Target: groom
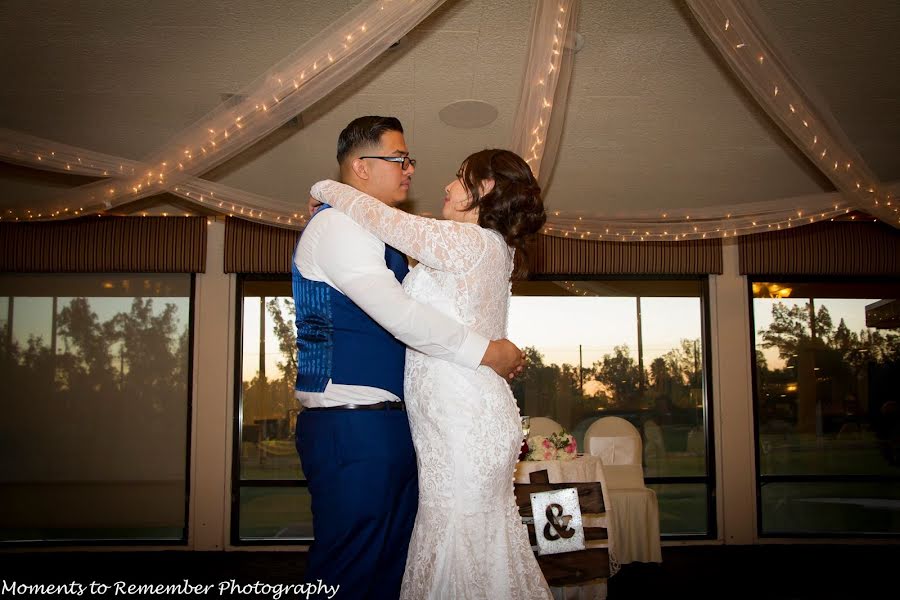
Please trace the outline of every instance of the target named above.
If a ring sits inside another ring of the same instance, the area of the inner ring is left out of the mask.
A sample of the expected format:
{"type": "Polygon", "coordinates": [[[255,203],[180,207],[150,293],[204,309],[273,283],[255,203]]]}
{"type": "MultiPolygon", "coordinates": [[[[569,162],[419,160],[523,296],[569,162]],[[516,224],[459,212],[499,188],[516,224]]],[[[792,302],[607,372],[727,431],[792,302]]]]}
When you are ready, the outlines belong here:
{"type": "MultiPolygon", "coordinates": [[[[297,419],[296,442],[311,496],[315,540],[308,555],[306,582],[340,586],[337,597],[351,599],[398,598],[418,497],[416,459],[403,399],[403,383],[406,346],[473,369],[484,363],[506,378],[522,365],[522,353],[508,340],[491,341],[432,308],[410,299],[400,285],[408,271],[406,257],[370,234],[344,214],[325,206],[309,220],[293,256],[292,275],[296,315],[298,356],[296,396],[304,407],[297,419]]],[[[405,142],[401,123],[394,117],[365,116],[352,121],[339,135],[337,153],[342,181],[393,207],[406,200],[415,165],[405,142]]]]}

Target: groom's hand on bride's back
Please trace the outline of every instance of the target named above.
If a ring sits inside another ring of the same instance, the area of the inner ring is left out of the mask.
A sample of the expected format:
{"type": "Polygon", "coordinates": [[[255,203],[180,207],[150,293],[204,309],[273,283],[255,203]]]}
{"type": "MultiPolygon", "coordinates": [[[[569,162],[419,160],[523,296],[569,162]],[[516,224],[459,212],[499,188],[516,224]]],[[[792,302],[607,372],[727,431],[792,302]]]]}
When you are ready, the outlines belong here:
{"type": "Polygon", "coordinates": [[[517,375],[522,372],[525,362],[525,355],[516,345],[506,339],[490,341],[487,349],[482,359],[481,364],[489,367],[503,378],[512,379],[517,375]]]}
{"type": "Polygon", "coordinates": [[[310,196],[308,202],[308,211],[310,218],[314,215],[322,205],[324,204],[312,196],[310,196]]]}

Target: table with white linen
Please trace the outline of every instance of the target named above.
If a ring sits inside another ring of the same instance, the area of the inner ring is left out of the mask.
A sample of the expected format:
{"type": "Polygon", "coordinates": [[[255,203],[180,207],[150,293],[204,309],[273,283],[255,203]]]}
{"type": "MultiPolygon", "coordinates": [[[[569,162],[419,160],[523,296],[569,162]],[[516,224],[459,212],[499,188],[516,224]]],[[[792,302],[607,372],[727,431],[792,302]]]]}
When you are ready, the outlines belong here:
{"type": "Polygon", "coordinates": [[[658,504],[655,492],[644,485],[641,465],[604,465],[599,457],[587,455],[568,460],[536,461],[522,461],[517,464],[515,474],[515,483],[529,483],[529,473],[547,469],[550,483],[601,482],[605,480],[609,497],[610,539],[619,565],[635,562],[661,562],[661,553],[658,504]]]}

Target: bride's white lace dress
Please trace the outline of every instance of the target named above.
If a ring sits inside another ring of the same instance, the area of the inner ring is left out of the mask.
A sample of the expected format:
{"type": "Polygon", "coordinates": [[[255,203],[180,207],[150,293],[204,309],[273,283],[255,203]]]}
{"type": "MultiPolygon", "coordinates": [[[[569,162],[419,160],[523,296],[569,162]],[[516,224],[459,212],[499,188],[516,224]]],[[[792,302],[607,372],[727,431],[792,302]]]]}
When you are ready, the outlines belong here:
{"type": "MultiPolygon", "coordinates": [[[[400,596],[410,600],[437,599],[544,599],[552,597],[533,554],[514,499],[513,475],[523,435],[517,404],[506,381],[484,365],[475,371],[410,350],[406,351],[405,398],[419,469],[419,505],[400,596]]],[[[388,244],[420,261],[402,284],[408,295],[453,317],[491,340],[506,337],[513,253],[499,233],[476,225],[417,217],[389,207],[352,187],[328,180],[314,185],[312,195],[340,210],[388,244]]]]}

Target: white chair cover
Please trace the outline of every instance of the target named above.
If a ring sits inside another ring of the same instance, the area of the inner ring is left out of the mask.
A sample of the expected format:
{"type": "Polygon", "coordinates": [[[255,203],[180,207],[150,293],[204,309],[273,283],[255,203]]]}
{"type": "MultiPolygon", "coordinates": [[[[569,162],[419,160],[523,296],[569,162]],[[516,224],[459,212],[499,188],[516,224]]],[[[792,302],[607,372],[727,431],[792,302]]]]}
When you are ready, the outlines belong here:
{"type": "Polygon", "coordinates": [[[627,465],[640,464],[641,460],[639,454],[640,440],[631,436],[620,436],[604,437],[597,436],[589,438],[588,444],[588,450],[591,455],[600,457],[605,465],[627,465]]]}
{"type": "Polygon", "coordinates": [[[635,426],[623,418],[611,416],[598,419],[588,429],[585,435],[586,445],[590,454],[601,459],[605,467],[606,476],[613,486],[620,488],[643,488],[642,447],[641,435],[635,426]]]}
{"type": "MultiPolygon", "coordinates": [[[[604,485],[610,490],[611,505],[607,514],[610,528],[616,534],[616,560],[621,564],[634,561],[647,562],[661,562],[658,503],[655,492],[645,486],[642,462],[642,438],[636,427],[622,417],[602,417],[590,425],[585,434],[585,443],[593,457],[599,458],[603,466],[604,485]]],[[[662,437],[660,428],[649,420],[651,434],[646,443],[661,447],[662,437]]]]}
{"type": "Polygon", "coordinates": [[[631,423],[620,417],[611,416],[601,418],[592,423],[585,434],[585,445],[591,455],[600,457],[604,465],[640,465],[642,461],[642,443],[640,433],[631,423]]]}

